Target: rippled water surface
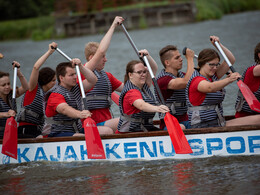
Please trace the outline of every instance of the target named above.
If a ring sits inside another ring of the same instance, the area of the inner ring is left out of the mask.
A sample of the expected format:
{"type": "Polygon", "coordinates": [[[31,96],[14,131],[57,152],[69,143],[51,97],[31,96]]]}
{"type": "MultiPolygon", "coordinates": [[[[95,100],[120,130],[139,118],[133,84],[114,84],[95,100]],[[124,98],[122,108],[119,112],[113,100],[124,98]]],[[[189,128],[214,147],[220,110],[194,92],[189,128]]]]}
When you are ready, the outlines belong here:
{"type": "MultiPolygon", "coordinates": [[[[215,157],[203,159],[187,160],[132,161],[120,162],[84,162],[62,163],[44,162],[28,163],[13,165],[0,165],[0,194],[117,194],[260,194],[260,156],[241,156],[237,157],[215,157]]],[[[180,50],[186,46],[194,50],[197,55],[202,49],[212,47],[209,41],[209,35],[216,35],[220,37],[221,42],[231,50],[236,58],[235,69],[241,73],[248,66],[253,63],[253,51],[256,43],[260,41],[260,11],[227,15],[220,20],[208,21],[197,23],[141,30],[128,31],[139,49],[147,48],[161,69],[162,67],[158,55],[159,50],[167,44],[176,44],[180,50]]],[[[34,62],[48,49],[48,44],[52,41],[57,42],[61,50],[71,57],[78,57],[84,62],[84,44],[90,41],[100,41],[103,35],[94,35],[58,40],[34,42],[30,41],[0,42],[0,52],[5,55],[5,59],[0,61],[0,70],[12,73],[9,61],[16,60],[22,64],[22,71],[28,79],[34,62]]],[[[125,66],[129,60],[136,59],[136,55],[120,27],[113,37],[107,56],[108,60],[105,69],[115,75],[119,80],[123,81],[125,66]]],[[[225,115],[234,114],[234,105],[238,86],[234,83],[226,87],[227,93],[224,104],[225,115]]],[[[58,63],[65,60],[60,54],[54,53],[46,62],[46,66],[56,67],[58,63]]],[[[114,115],[118,117],[118,108],[113,106],[114,115]]],[[[186,71],[186,61],[184,60],[183,70],[186,71]]]]}
{"type": "Polygon", "coordinates": [[[260,156],[241,156],[239,157],[215,157],[203,159],[172,161],[174,160],[140,161],[111,162],[96,162],[90,163],[80,162],[66,163],[40,162],[26,163],[18,165],[4,165],[0,166],[0,192],[9,194],[13,194],[21,192],[25,194],[45,194],[50,193],[74,194],[78,193],[85,194],[204,194],[260,194],[260,156]]]}

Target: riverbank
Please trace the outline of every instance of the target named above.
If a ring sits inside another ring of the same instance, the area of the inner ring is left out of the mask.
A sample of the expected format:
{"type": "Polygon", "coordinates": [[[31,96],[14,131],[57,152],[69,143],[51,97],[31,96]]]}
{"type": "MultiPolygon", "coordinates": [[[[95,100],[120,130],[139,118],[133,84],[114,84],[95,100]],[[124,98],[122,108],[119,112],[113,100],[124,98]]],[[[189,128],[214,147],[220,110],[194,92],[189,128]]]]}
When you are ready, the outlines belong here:
{"type": "MultiPolygon", "coordinates": [[[[55,24],[56,18],[53,16],[46,16],[43,17],[28,19],[9,21],[0,22],[0,41],[30,39],[36,41],[40,40],[65,38],[65,34],[57,34],[55,28],[55,24]]],[[[240,12],[255,10],[260,10],[260,0],[223,0],[219,1],[209,0],[194,0],[197,11],[195,21],[199,21],[213,19],[220,19],[224,14],[240,12]]],[[[142,9],[143,7],[149,5],[137,4],[136,3],[135,7],[142,9]]],[[[116,10],[125,10],[130,8],[121,7],[116,10]]],[[[104,10],[104,12],[110,12],[113,10],[104,10]]],[[[144,28],[148,25],[144,23],[142,25],[144,28]]],[[[158,4],[153,5],[156,6],[160,6],[159,2],[158,4]]],[[[145,22],[144,20],[140,22],[145,22]]],[[[165,2],[162,3],[165,5],[165,2]]]]}

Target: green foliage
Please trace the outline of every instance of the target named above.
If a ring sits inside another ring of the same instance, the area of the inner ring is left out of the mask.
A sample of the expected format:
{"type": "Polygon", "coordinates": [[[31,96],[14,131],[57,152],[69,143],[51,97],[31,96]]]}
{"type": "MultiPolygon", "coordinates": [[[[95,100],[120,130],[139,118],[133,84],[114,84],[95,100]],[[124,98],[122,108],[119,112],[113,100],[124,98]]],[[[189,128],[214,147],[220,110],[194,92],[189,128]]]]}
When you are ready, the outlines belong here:
{"type": "Polygon", "coordinates": [[[147,28],[147,23],[143,14],[140,15],[139,24],[139,28],[143,29],[147,28]]]}
{"type": "Polygon", "coordinates": [[[205,20],[210,19],[217,19],[221,18],[223,14],[233,13],[238,12],[250,10],[259,10],[260,8],[260,0],[197,0],[195,1],[198,12],[196,16],[197,21],[205,20]]]}
{"type": "Polygon", "coordinates": [[[39,40],[40,36],[43,39],[49,39],[53,37],[54,37],[54,25],[55,21],[54,17],[38,17],[40,18],[27,19],[11,21],[0,22],[0,40],[8,40],[23,39],[27,39],[33,37],[34,40],[39,40]]]}
{"type": "MultiPolygon", "coordinates": [[[[54,0],[50,0],[46,1],[42,0],[25,0],[21,1],[13,0],[0,0],[0,21],[0,41],[5,40],[31,39],[35,40],[39,40],[55,38],[64,38],[65,34],[58,37],[55,34],[55,18],[48,15],[54,10],[54,0]],[[37,18],[21,19],[22,18],[34,17],[36,16],[42,16],[37,18]],[[4,21],[11,18],[15,20],[4,21]]],[[[217,19],[221,18],[223,14],[252,10],[260,10],[260,0],[194,0],[198,11],[196,17],[197,21],[212,19],[217,19]]],[[[135,3],[126,5],[124,2],[117,1],[117,6],[114,1],[104,0],[105,3],[102,11],[108,11],[132,9],[141,9],[145,7],[154,6],[166,5],[170,3],[168,0],[144,2],[145,1],[130,0],[135,3]]],[[[148,28],[144,16],[141,16],[139,22],[139,28],[148,28]]],[[[89,8],[97,9],[97,3],[92,0],[86,0],[89,2],[93,2],[89,8]]],[[[187,0],[177,0],[173,2],[175,3],[185,2],[187,0]]],[[[76,1],[72,1],[75,5],[76,1]]],[[[73,14],[79,14],[78,12],[73,14]]]]}
{"type": "Polygon", "coordinates": [[[220,19],[222,17],[223,13],[220,9],[213,4],[208,1],[207,1],[200,0],[196,1],[197,10],[198,10],[196,17],[196,20],[199,21],[209,19],[220,19]]]}

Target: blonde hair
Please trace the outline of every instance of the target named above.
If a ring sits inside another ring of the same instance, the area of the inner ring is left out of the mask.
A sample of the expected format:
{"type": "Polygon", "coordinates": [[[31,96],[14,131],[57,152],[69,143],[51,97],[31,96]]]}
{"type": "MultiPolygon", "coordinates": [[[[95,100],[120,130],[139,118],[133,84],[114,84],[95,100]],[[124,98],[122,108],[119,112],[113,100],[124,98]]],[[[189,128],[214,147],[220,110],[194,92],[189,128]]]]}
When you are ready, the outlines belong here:
{"type": "Polygon", "coordinates": [[[99,46],[99,43],[97,42],[90,42],[86,44],[85,47],[85,51],[84,51],[86,59],[87,60],[89,61],[89,58],[90,56],[95,54],[99,46]]]}

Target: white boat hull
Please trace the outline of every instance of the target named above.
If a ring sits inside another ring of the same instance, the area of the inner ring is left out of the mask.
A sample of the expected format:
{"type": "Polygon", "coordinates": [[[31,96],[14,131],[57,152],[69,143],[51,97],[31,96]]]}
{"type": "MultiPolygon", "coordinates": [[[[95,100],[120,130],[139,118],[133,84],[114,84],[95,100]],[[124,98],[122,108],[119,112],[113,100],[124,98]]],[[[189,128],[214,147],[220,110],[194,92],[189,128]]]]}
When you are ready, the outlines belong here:
{"type": "MultiPolygon", "coordinates": [[[[249,155],[260,155],[260,130],[251,130],[247,131],[241,131],[217,133],[195,134],[185,135],[193,151],[193,154],[176,154],[173,147],[169,135],[160,136],[140,137],[108,139],[102,139],[103,146],[105,151],[106,157],[105,161],[145,160],[176,159],[207,158],[205,157],[220,156],[249,155]]],[[[56,161],[61,162],[84,161],[96,161],[98,160],[88,159],[85,140],[75,141],[43,142],[41,143],[22,143],[18,144],[18,157],[16,160],[0,153],[0,164],[19,163],[38,161],[56,161]]],[[[0,150],[2,150],[2,143],[0,146],[0,150]]]]}

